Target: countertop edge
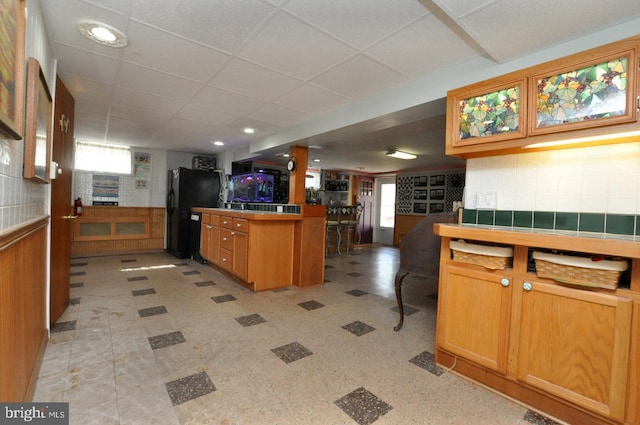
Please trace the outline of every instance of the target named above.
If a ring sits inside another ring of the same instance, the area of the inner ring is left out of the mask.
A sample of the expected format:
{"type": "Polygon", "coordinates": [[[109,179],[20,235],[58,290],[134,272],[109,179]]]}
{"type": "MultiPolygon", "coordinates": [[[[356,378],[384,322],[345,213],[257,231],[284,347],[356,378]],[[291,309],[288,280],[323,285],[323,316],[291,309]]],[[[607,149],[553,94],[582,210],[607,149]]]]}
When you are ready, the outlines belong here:
{"type": "Polygon", "coordinates": [[[192,212],[196,212],[222,215],[226,216],[246,219],[260,221],[298,221],[303,219],[302,214],[283,213],[271,212],[265,212],[249,210],[238,210],[219,208],[206,208],[196,207],[191,209],[192,212]]]}

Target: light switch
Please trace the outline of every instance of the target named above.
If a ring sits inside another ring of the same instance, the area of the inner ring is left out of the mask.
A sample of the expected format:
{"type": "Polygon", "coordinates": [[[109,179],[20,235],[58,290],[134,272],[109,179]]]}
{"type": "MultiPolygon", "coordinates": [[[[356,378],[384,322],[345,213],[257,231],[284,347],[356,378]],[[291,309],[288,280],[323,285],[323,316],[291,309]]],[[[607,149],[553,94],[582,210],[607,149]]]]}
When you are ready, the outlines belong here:
{"type": "Polygon", "coordinates": [[[476,197],[476,209],[496,209],[497,203],[497,192],[477,192],[476,197]]]}

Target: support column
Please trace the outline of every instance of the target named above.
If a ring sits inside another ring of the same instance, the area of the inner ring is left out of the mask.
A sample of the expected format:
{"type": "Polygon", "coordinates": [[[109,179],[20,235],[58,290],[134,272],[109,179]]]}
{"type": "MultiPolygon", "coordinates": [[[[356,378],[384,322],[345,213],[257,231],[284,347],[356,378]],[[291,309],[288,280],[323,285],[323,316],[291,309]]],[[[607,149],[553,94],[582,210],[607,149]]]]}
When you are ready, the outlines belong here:
{"type": "Polygon", "coordinates": [[[304,205],[306,202],[306,192],[305,183],[308,158],[308,148],[305,146],[292,146],[290,149],[290,159],[295,160],[295,170],[289,174],[289,199],[288,204],[304,205]]]}

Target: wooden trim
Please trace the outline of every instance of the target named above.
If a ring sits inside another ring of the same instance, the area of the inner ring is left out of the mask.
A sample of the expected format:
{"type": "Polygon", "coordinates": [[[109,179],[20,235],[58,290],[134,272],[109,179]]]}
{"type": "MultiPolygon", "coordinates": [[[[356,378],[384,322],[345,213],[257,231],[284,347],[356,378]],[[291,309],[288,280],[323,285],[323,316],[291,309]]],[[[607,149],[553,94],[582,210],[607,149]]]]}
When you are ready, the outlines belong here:
{"type": "Polygon", "coordinates": [[[25,222],[18,226],[9,228],[0,232],[0,251],[4,250],[16,242],[30,235],[44,226],[47,226],[49,222],[49,215],[25,222]]]}

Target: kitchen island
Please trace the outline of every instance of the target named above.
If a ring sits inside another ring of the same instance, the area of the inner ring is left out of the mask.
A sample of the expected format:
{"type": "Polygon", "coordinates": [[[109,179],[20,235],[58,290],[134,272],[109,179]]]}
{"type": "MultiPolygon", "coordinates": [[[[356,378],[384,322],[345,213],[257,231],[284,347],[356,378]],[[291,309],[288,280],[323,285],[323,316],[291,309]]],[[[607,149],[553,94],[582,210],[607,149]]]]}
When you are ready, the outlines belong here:
{"type": "Polygon", "coordinates": [[[434,224],[434,232],[441,237],[440,274],[436,337],[436,362],[441,365],[532,407],[570,423],[613,424],[640,424],[640,238],[632,236],[465,224],[434,224]],[[577,284],[560,276],[556,278],[540,277],[532,255],[533,251],[599,259],[612,258],[627,262],[630,270],[622,274],[619,285],[609,288],[594,281],[577,284]],[[476,265],[466,257],[453,255],[451,242],[462,240],[471,244],[511,251],[513,256],[501,265],[476,265]]]}
{"type": "Polygon", "coordinates": [[[240,210],[209,208],[193,208],[192,212],[202,213],[201,236],[201,256],[212,266],[228,274],[244,286],[254,291],[264,291],[293,285],[300,286],[308,286],[322,284],[324,280],[324,244],[317,241],[324,241],[324,209],[320,211],[308,206],[302,206],[301,213],[284,213],[249,210],[240,210]]]}

